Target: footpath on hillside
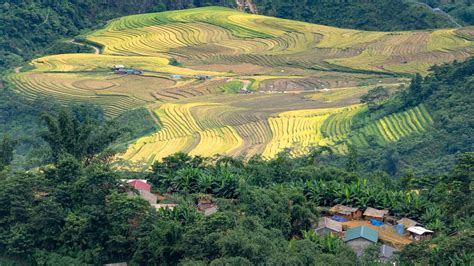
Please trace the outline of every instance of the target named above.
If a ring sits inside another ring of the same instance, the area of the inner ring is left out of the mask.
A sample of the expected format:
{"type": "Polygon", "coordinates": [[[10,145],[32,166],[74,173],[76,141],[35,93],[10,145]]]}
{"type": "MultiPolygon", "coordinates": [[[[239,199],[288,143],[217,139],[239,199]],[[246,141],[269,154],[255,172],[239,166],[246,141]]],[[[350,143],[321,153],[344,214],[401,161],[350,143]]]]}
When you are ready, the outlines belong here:
{"type": "Polygon", "coordinates": [[[94,49],[94,54],[100,54],[100,52],[101,52],[99,47],[93,45],[88,43],[84,43],[78,42],[74,40],[70,40],[67,42],[83,46],[88,46],[94,49]]]}

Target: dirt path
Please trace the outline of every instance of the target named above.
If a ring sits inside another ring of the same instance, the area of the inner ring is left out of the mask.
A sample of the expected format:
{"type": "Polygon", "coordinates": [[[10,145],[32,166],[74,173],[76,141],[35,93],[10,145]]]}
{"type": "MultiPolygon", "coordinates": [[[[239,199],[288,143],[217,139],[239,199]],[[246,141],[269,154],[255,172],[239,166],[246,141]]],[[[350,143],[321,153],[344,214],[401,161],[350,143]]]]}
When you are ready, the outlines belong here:
{"type": "Polygon", "coordinates": [[[81,43],[74,40],[70,40],[67,42],[83,46],[88,46],[94,49],[94,54],[100,54],[101,52],[99,47],[89,44],[81,43]]]}
{"type": "Polygon", "coordinates": [[[425,3],[416,1],[411,1],[414,3],[428,8],[432,10],[431,11],[435,13],[439,13],[447,17],[456,27],[461,28],[462,26],[449,14],[440,8],[434,8],[431,6],[425,3]]]}

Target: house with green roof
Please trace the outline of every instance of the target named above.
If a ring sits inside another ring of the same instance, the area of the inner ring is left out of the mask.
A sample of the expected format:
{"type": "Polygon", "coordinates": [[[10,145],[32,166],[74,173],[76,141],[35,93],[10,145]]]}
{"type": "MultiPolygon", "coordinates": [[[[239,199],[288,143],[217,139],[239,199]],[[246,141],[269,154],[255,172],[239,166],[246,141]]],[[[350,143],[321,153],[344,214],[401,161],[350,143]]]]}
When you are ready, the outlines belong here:
{"type": "Polygon", "coordinates": [[[368,227],[362,226],[358,226],[360,227],[355,227],[350,229],[346,231],[344,239],[347,245],[348,245],[356,252],[358,256],[362,255],[367,247],[378,242],[378,232],[368,227]]]}

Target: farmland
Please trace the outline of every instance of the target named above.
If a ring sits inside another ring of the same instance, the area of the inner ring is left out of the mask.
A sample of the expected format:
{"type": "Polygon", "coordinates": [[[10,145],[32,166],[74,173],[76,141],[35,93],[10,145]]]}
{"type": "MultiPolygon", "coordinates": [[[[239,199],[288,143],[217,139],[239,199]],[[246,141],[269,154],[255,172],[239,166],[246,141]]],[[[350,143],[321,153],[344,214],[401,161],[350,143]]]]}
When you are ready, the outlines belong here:
{"type": "Polygon", "coordinates": [[[38,97],[52,97],[64,105],[77,102],[89,102],[103,107],[107,116],[113,118],[128,110],[144,106],[153,114],[160,125],[159,131],[137,140],[121,155],[122,159],[144,166],[178,151],[196,155],[211,156],[215,154],[248,157],[259,154],[266,158],[272,158],[289,147],[294,155],[304,154],[313,146],[330,146],[338,153],[346,153],[349,145],[366,146],[376,143],[390,143],[407,136],[428,130],[433,121],[427,108],[422,105],[377,120],[355,129],[353,119],[366,108],[358,104],[359,97],[372,88],[383,86],[395,91],[414,73],[427,74],[430,66],[455,60],[462,60],[474,54],[473,28],[404,32],[371,32],[338,28],[237,12],[228,8],[209,7],[203,8],[128,16],[113,20],[105,28],[80,36],[102,47],[102,54],[65,54],[48,56],[32,60],[28,71],[9,74],[5,80],[27,99],[32,100],[38,97]],[[111,67],[121,65],[141,73],[136,75],[115,75],[111,67]]]}

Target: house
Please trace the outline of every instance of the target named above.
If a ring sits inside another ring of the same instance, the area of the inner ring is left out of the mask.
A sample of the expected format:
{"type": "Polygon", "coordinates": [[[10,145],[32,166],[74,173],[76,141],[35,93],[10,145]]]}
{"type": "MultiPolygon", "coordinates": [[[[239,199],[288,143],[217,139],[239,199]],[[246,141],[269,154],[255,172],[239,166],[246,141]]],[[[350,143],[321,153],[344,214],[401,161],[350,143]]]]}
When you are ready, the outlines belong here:
{"type": "Polygon", "coordinates": [[[415,226],[422,225],[417,222],[411,219],[407,218],[403,218],[399,220],[398,219],[397,224],[400,224],[404,226],[404,228],[409,228],[415,226]]]}
{"type": "Polygon", "coordinates": [[[361,216],[362,218],[362,212],[360,209],[356,208],[354,208],[338,204],[338,205],[333,206],[329,211],[331,214],[340,216],[345,218],[348,220],[352,220],[359,219],[361,216]]]}
{"type": "Polygon", "coordinates": [[[127,192],[128,196],[131,197],[138,196],[147,201],[152,205],[155,205],[157,202],[157,196],[154,194],[148,191],[144,190],[138,190],[138,192],[131,191],[127,192]]]}
{"type": "Polygon", "coordinates": [[[139,196],[147,201],[152,205],[156,204],[158,199],[157,195],[151,193],[151,185],[147,184],[147,180],[131,179],[133,180],[127,180],[127,184],[137,190],[137,191],[138,192],[132,191],[127,192],[128,196],[132,197],[137,196],[139,196]]]}
{"type": "Polygon", "coordinates": [[[394,253],[398,251],[398,250],[393,247],[383,244],[380,248],[380,257],[383,259],[390,259],[394,254],[394,253]]]}
{"type": "Polygon", "coordinates": [[[319,235],[323,236],[329,233],[332,233],[336,235],[343,235],[343,231],[342,224],[327,217],[324,217],[319,219],[318,226],[316,230],[315,230],[319,235]]]}
{"type": "Polygon", "coordinates": [[[134,188],[138,190],[144,190],[150,192],[151,190],[151,184],[150,186],[147,182],[147,180],[141,179],[131,179],[127,181],[128,184],[134,188]]]}
{"type": "Polygon", "coordinates": [[[196,76],[196,79],[201,80],[212,80],[213,78],[212,76],[204,75],[200,75],[196,76]]]}
{"type": "Polygon", "coordinates": [[[365,220],[373,220],[384,221],[384,220],[388,215],[389,211],[387,210],[381,210],[369,207],[368,207],[363,214],[365,220]]]}
{"type": "Polygon", "coordinates": [[[152,204],[153,207],[158,210],[161,209],[167,209],[172,210],[177,206],[179,205],[177,204],[152,204]]]}
{"type": "Polygon", "coordinates": [[[423,240],[431,240],[433,236],[434,232],[435,231],[432,231],[420,226],[412,226],[407,229],[408,233],[409,231],[410,236],[409,238],[416,241],[423,240]]]}
{"type": "Polygon", "coordinates": [[[115,72],[115,70],[124,69],[125,69],[125,66],[123,65],[116,65],[112,68],[115,72]]]}
{"type": "Polygon", "coordinates": [[[197,207],[199,212],[200,212],[205,216],[209,216],[217,212],[218,211],[218,207],[216,203],[214,202],[213,201],[211,197],[207,196],[199,199],[198,202],[197,207]]]}
{"type": "Polygon", "coordinates": [[[373,244],[378,243],[378,232],[368,227],[364,226],[355,227],[350,229],[346,231],[344,241],[356,252],[357,256],[361,256],[366,248],[373,244]]]}

